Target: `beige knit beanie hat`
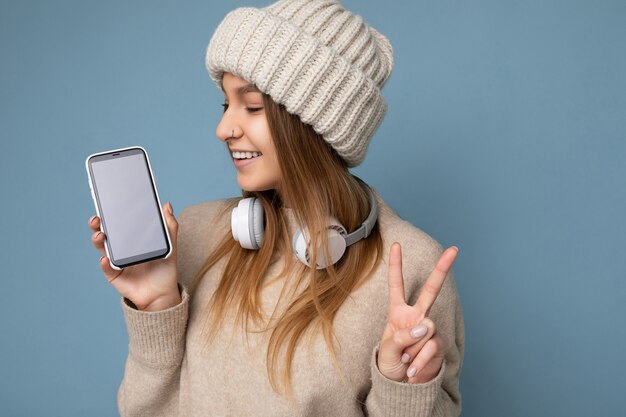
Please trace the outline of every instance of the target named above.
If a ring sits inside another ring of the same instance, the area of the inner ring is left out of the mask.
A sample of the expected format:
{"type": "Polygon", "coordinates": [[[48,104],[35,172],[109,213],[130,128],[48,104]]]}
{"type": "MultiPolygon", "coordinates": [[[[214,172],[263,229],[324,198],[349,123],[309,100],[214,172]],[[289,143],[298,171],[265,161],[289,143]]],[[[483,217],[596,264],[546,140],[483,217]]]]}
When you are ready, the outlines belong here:
{"type": "Polygon", "coordinates": [[[219,86],[225,71],[251,82],[278,103],[284,105],[288,112],[299,116],[303,122],[310,125],[342,156],[351,168],[363,162],[370,140],[386,113],[387,105],[381,93],[381,89],[391,73],[393,65],[393,49],[387,38],[365,23],[361,17],[346,10],[338,0],[281,0],[264,8],[241,7],[229,12],[217,28],[209,43],[206,56],[206,67],[213,81],[219,86]]]}

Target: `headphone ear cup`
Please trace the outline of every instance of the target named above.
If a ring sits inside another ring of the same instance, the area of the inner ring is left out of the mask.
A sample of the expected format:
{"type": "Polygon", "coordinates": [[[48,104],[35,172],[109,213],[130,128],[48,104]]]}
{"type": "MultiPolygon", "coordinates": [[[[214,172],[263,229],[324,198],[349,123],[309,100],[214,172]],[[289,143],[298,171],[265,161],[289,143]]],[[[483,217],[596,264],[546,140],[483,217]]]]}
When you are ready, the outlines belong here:
{"type": "Polygon", "coordinates": [[[325,262],[322,264],[319,263],[326,260],[325,259],[322,252],[318,249],[319,257],[322,256],[317,262],[319,268],[325,268],[331,265],[335,264],[341,259],[345,252],[347,247],[345,237],[344,239],[345,229],[341,228],[344,232],[340,232],[337,228],[333,227],[329,227],[327,230],[328,236],[328,245],[330,260],[330,262],[325,262]]]}
{"type": "Polygon", "coordinates": [[[264,236],[264,225],[265,218],[264,213],[264,209],[260,200],[255,198],[252,205],[252,228],[250,233],[254,240],[255,244],[255,249],[259,249],[262,243],[264,236]]]}
{"type": "MultiPolygon", "coordinates": [[[[316,269],[323,269],[338,262],[344,254],[347,247],[345,237],[347,231],[334,217],[330,217],[328,226],[326,230],[327,234],[328,248],[330,260],[326,259],[321,248],[321,240],[318,239],[318,243],[316,264],[316,269]]],[[[305,229],[303,233],[299,228],[294,235],[292,242],[292,247],[297,258],[306,265],[311,267],[310,262],[311,249],[310,248],[310,240],[308,230],[305,229]]]]}
{"type": "Polygon", "coordinates": [[[262,204],[255,197],[241,199],[237,207],[233,208],[231,215],[231,230],[234,240],[238,241],[243,248],[250,249],[259,249],[263,239],[264,233],[264,212],[262,204]]]}
{"type": "Polygon", "coordinates": [[[292,248],[296,257],[304,264],[310,267],[309,262],[308,255],[309,257],[308,248],[308,244],[299,228],[294,235],[292,239],[292,248]]]}

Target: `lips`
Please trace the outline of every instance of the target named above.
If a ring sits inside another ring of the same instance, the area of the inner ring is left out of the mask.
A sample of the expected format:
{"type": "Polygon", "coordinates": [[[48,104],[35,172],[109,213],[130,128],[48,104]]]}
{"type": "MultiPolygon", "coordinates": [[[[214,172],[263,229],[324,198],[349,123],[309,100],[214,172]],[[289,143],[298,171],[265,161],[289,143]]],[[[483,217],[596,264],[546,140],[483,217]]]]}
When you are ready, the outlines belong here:
{"type": "Polygon", "coordinates": [[[234,164],[237,169],[239,169],[247,166],[256,162],[259,158],[260,157],[254,157],[256,158],[244,159],[233,159],[234,164]]]}

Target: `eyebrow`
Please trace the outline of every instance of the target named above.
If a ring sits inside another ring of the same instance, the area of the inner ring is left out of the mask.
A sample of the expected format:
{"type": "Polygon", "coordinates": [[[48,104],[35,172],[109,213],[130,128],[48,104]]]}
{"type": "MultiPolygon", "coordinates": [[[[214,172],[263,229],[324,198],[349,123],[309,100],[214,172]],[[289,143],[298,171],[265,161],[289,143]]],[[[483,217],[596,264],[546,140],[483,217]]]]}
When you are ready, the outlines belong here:
{"type": "MultiPolygon", "coordinates": [[[[235,89],[235,91],[236,95],[241,96],[245,94],[253,92],[256,93],[262,93],[255,85],[251,84],[247,84],[242,86],[235,89]]],[[[222,87],[222,91],[225,92],[223,88],[223,85],[222,87]]]]}
{"type": "Polygon", "coordinates": [[[250,92],[261,93],[261,92],[255,85],[251,84],[247,84],[247,85],[237,88],[236,91],[237,95],[243,95],[250,92]]]}

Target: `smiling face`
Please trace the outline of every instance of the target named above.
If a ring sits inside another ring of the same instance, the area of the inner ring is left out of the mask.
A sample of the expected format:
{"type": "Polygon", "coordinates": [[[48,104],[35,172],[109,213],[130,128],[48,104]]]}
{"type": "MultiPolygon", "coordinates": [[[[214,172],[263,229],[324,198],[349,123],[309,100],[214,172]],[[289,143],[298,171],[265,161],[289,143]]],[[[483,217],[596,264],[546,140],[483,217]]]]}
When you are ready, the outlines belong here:
{"type": "Polygon", "coordinates": [[[253,85],[241,78],[224,72],[223,87],[225,101],[224,106],[224,113],[221,120],[216,129],[216,136],[227,144],[229,154],[233,160],[238,173],[237,178],[239,186],[245,191],[262,191],[270,189],[280,190],[282,176],[267,120],[262,93],[253,85]]]}

